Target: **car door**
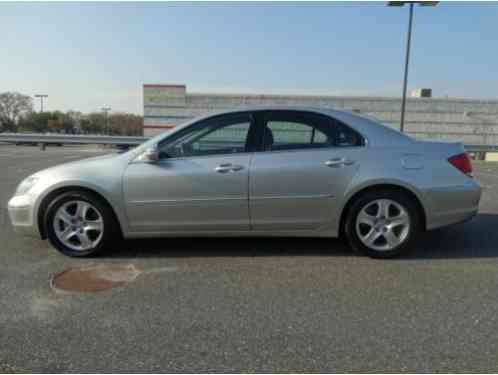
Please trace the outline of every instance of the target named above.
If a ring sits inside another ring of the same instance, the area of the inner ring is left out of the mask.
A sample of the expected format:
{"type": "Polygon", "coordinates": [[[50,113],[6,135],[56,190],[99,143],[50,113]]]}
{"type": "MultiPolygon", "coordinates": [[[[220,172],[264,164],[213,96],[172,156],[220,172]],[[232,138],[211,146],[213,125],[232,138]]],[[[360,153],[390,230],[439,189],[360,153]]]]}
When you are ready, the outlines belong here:
{"type": "Polygon", "coordinates": [[[251,158],[250,145],[253,123],[250,111],[213,117],[199,122],[164,139],[158,146],[160,153],[160,160],[156,163],[131,163],[124,174],[124,196],[131,231],[144,233],[245,231],[249,229],[248,196],[248,175],[251,158]]]}
{"type": "Polygon", "coordinates": [[[356,152],[363,142],[360,136],[327,116],[311,112],[310,111],[268,111],[264,113],[259,125],[263,140],[260,147],[260,152],[255,153],[251,164],[250,177],[250,212],[252,229],[260,231],[312,230],[331,223],[336,218],[331,218],[334,206],[339,202],[357,169],[358,163],[356,152]],[[358,137],[348,143],[347,137],[358,137]]]}

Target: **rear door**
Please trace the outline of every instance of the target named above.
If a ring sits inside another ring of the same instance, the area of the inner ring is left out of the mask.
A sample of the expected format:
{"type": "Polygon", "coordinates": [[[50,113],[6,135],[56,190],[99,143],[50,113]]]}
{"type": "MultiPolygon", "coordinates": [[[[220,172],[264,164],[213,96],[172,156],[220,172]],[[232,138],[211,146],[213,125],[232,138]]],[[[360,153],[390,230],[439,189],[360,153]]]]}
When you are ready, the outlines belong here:
{"type": "Polygon", "coordinates": [[[362,138],[348,128],[327,116],[311,112],[279,110],[281,111],[264,111],[258,124],[262,139],[259,152],[255,153],[251,164],[249,188],[251,225],[253,230],[305,230],[316,229],[330,222],[334,206],[340,201],[358,166],[355,150],[362,145],[362,138]]]}

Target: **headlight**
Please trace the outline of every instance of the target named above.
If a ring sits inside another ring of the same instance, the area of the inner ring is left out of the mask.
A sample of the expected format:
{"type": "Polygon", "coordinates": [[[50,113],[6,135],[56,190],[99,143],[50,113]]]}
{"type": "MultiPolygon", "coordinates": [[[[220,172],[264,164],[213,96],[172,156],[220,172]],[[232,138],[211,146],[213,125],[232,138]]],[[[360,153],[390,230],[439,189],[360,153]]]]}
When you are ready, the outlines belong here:
{"type": "Polygon", "coordinates": [[[17,196],[26,194],[35,184],[38,180],[40,178],[31,176],[22,181],[19,185],[16,191],[15,195],[17,196]]]}

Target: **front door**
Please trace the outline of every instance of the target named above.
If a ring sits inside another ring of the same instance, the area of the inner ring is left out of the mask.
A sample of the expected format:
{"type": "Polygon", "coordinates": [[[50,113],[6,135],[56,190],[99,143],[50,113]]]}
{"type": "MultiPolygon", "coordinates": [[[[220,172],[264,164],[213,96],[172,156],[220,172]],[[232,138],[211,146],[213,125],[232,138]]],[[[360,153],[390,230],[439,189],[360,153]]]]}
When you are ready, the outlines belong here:
{"type": "Polygon", "coordinates": [[[252,154],[249,149],[249,137],[253,123],[251,114],[246,112],[213,117],[190,126],[182,131],[172,135],[159,144],[161,159],[156,163],[131,163],[124,174],[124,194],[131,232],[140,233],[205,232],[249,231],[248,193],[248,174],[252,154]]]}

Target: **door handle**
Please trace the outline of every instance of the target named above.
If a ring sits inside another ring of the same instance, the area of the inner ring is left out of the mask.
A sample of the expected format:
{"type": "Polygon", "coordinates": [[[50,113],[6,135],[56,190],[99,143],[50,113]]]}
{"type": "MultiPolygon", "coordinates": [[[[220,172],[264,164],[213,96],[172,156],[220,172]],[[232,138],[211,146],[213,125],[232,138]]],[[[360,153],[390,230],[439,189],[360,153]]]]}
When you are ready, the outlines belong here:
{"type": "Polygon", "coordinates": [[[334,158],[329,160],[328,160],[324,163],[329,167],[341,167],[349,165],[353,165],[355,162],[356,161],[345,159],[347,158],[334,158]]]}
{"type": "Polygon", "coordinates": [[[215,168],[215,171],[219,173],[223,173],[232,172],[238,171],[243,169],[243,166],[239,165],[234,165],[230,163],[226,163],[228,164],[221,164],[215,168]]]}

